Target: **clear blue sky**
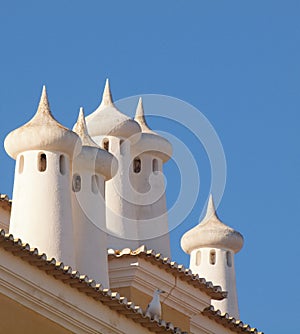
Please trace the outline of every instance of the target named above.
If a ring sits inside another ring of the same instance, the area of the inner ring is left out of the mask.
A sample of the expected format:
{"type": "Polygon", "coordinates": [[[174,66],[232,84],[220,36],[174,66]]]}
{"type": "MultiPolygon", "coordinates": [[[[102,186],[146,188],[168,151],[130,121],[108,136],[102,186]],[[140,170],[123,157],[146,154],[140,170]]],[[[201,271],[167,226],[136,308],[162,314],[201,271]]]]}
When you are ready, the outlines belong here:
{"type": "MultiPolygon", "coordinates": [[[[99,102],[105,78],[110,77],[115,100],[141,94],[164,94],[183,100],[198,108],[209,120],[217,132],[224,148],[227,162],[227,177],[226,188],[218,212],[223,221],[240,231],[245,237],[244,249],[236,256],[236,267],[241,320],[268,333],[300,333],[297,309],[300,301],[298,285],[299,279],[299,243],[300,161],[299,147],[300,73],[300,0],[279,1],[275,0],[183,1],[50,1],[24,1],[1,2],[0,9],[1,52],[0,57],[0,88],[1,142],[9,132],[29,120],[35,112],[42,84],[47,85],[52,110],[58,121],[71,128],[74,123],[80,106],[84,106],[87,114],[93,111],[99,102]]],[[[206,179],[204,166],[203,189],[190,215],[172,234],[173,259],[187,265],[189,260],[180,249],[179,242],[182,233],[197,223],[204,205],[209,187],[209,172],[206,179]]],[[[12,193],[14,163],[1,147],[0,153],[1,193],[12,193]]],[[[176,173],[170,162],[166,167],[169,184],[176,183],[176,173]]],[[[207,164],[207,159],[199,145],[198,164],[207,164]]],[[[174,125],[174,131],[179,134],[183,132],[174,125]]]]}

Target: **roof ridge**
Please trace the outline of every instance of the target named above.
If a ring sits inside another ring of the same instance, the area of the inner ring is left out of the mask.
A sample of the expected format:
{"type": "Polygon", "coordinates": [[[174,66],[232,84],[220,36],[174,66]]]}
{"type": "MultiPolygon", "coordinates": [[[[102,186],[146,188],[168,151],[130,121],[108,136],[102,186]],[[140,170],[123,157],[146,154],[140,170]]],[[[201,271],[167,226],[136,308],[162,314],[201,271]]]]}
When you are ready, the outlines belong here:
{"type": "Polygon", "coordinates": [[[121,250],[108,249],[108,257],[119,258],[123,256],[140,256],[153,263],[157,264],[161,267],[166,266],[175,274],[180,278],[190,284],[198,288],[208,294],[212,299],[221,300],[227,297],[227,292],[222,290],[221,286],[214,285],[210,282],[206,281],[205,278],[200,278],[198,274],[193,274],[190,268],[185,268],[185,266],[176,262],[177,261],[172,261],[169,257],[165,257],[160,253],[156,253],[153,249],[148,250],[145,245],[143,245],[133,251],[129,248],[125,248],[121,250]]]}

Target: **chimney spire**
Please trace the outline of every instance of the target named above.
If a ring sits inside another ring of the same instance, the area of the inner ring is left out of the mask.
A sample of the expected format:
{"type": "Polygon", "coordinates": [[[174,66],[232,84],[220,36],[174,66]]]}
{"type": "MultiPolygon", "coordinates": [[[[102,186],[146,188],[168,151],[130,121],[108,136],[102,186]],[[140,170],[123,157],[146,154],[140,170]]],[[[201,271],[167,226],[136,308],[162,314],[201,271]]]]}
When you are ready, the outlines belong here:
{"type": "Polygon", "coordinates": [[[73,128],[73,130],[81,139],[83,147],[84,146],[88,146],[95,147],[99,148],[99,146],[93,141],[88,132],[84,115],[84,111],[83,107],[80,107],[80,109],[77,121],[73,128]]]}
{"type": "Polygon", "coordinates": [[[42,91],[38,107],[37,112],[37,114],[42,114],[40,113],[48,114],[52,116],[50,109],[50,107],[47,94],[46,86],[44,84],[42,90],[42,91]]]}
{"type": "Polygon", "coordinates": [[[209,196],[208,205],[207,203],[207,208],[205,216],[204,220],[205,219],[209,219],[213,217],[218,218],[215,207],[213,197],[211,193],[209,196]]]}
{"type": "Polygon", "coordinates": [[[136,110],[136,113],[134,119],[140,126],[142,130],[142,132],[150,132],[154,134],[154,133],[149,127],[145,119],[144,112],[142,97],[140,97],[138,103],[136,110]]]}
{"type": "Polygon", "coordinates": [[[108,106],[114,105],[113,104],[112,95],[111,93],[109,80],[107,77],[106,81],[105,86],[103,93],[101,105],[108,106]]]}

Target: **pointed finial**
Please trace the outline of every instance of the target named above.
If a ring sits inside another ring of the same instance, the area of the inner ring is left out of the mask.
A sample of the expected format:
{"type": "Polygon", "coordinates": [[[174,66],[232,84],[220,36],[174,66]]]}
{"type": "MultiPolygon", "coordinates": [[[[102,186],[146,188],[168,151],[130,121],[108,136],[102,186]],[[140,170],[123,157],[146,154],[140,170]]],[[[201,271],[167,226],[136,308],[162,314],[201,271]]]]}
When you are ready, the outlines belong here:
{"type": "Polygon", "coordinates": [[[217,215],[212,195],[210,193],[209,199],[207,205],[207,209],[205,217],[200,221],[200,223],[188,231],[182,236],[181,241],[181,246],[184,251],[189,254],[194,250],[204,247],[208,247],[228,249],[232,250],[236,253],[242,248],[243,244],[243,236],[232,228],[228,226],[221,221],[217,215]]]}
{"type": "Polygon", "coordinates": [[[84,129],[86,124],[85,122],[84,113],[84,108],[82,107],[80,107],[79,112],[78,118],[77,122],[78,120],[82,125],[84,129]]]}
{"type": "Polygon", "coordinates": [[[207,206],[207,209],[206,214],[204,219],[208,219],[212,217],[217,217],[216,211],[213,198],[212,194],[210,194],[207,206]]]}
{"type": "Polygon", "coordinates": [[[103,93],[102,100],[101,104],[107,106],[112,105],[113,103],[110,87],[109,80],[107,77],[106,81],[105,86],[103,93]]]}
{"type": "Polygon", "coordinates": [[[83,107],[80,107],[78,118],[76,123],[73,128],[73,131],[78,134],[78,135],[81,139],[82,143],[83,146],[87,146],[98,147],[98,146],[92,139],[89,135],[87,129],[86,123],[84,115],[84,111],[83,107]]]}
{"type": "Polygon", "coordinates": [[[84,115],[84,111],[83,107],[80,107],[80,108],[77,121],[73,128],[73,131],[77,133],[80,137],[84,137],[87,133],[85,121],[84,115]]]}
{"type": "Polygon", "coordinates": [[[140,126],[142,130],[142,132],[149,132],[153,133],[153,132],[149,127],[145,119],[144,115],[144,111],[142,97],[140,97],[138,103],[135,116],[134,119],[140,126]]]}
{"type": "Polygon", "coordinates": [[[135,119],[140,118],[140,119],[144,119],[144,111],[142,97],[140,97],[138,101],[137,109],[136,110],[135,119]]]}
{"type": "Polygon", "coordinates": [[[46,87],[47,86],[43,85],[42,93],[41,96],[37,111],[37,114],[42,113],[46,113],[51,115],[50,107],[49,104],[47,94],[46,87]]]}

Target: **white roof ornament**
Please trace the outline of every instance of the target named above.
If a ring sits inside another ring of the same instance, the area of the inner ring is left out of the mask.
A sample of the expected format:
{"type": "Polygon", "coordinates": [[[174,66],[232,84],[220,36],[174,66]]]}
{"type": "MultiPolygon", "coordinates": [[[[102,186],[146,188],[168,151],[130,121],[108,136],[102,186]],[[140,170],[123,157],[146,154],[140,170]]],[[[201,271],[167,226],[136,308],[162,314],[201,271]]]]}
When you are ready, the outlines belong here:
{"type": "Polygon", "coordinates": [[[138,123],[142,131],[141,139],[133,146],[132,151],[135,156],[137,156],[142,153],[146,152],[150,152],[155,156],[159,157],[164,162],[168,161],[172,155],[172,146],[170,142],[159,134],[150,129],[145,119],[144,113],[143,102],[140,96],[138,103],[134,120],[138,123]]]}
{"type": "Polygon", "coordinates": [[[82,143],[82,146],[88,146],[95,147],[99,148],[99,147],[92,139],[88,133],[86,125],[86,123],[84,115],[84,111],[83,107],[80,107],[80,109],[77,121],[73,128],[73,131],[78,134],[78,135],[81,139],[82,143]]]}
{"type": "Polygon", "coordinates": [[[209,198],[207,206],[206,214],[204,219],[208,219],[212,217],[216,218],[217,220],[218,218],[215,207],[212,195],[211,193],[209,196],[209,198]]]}
{"type": "Polygon", "coordinates": [[[222,248],[231,250],[236,253],[242,248],[243,244],[243,236],[232,228],[224,224],[217,216],[214,204],[212,195],[210,195],[208,203],[207,208],[206,214],[203,220],[196,226],[190,230],[185,233],[181,239],[181,246],[184,251],[189,254],[194,250],[205,247],[209,247],[222,248]]]}
{"type": "Polygon", "coordinates": [[[82,144],[82,148],[80,153],[75,159],[75,164],[86,170],[94,173],[101,174],[107,180],[111,179],[115,173],[117,169],[117,161],[113,155],[105,150],[100,148],[93,140],[90,136],[87,130],[86,125],[83,108],[81,106],[79,113],[78,119],[76,123],[73,128],[73,131],[80,137],[82,144]]]}
{"type": "MultiPolygon", "coordinates": [[[[100,104],[94,112],[86,117],[86,122],[88,131],[91,137],[104,136],[108,135],[125,138],[128,138],[142,131],[138,123],[124,114],[119,111],[114,104],[112,98],[109,82],[107,78],[103,93],[102,100],[100,104]]],[[[136,141],[139,138],[135,138],[136,141]]]]}
{"type": "Polygon", "coordinates": [[[153,133],[151,134],[156,134],[155,132],[150,129],[145,119],[144,112],[142,97],[140,97],[138,103],[134,120],[139,124],[142,130],[142,132],[153,133]]]}
{"type": "Polygon", "coordinates": [[[101,105],[108,106],[113,105],[113,101],[111,92],[110,87],[109,80],[107,77],[106,81],[105,86],[103,93],[101,105]]]}
{"type": "Polygon", "coordinates": [[[161,318],[161,308],[160,295],[161,293],[165,293],[166,292],[160,289],[156,289],[154,293],[153,298],[149,304],[148,303],[145,314],[148,315],[149,315],[154,318],[155,317],[161,318]]]}
{"type": "Polygon", "coordinates": [[[50,114],[52,116],[50,109],[46,88],[45,84],[44,86],[43,84],[42,93],[40,99],[39,106],[38,104],[37,114],[43,113],[50,114]]]}
{"type": "Polygon", "coordinates": [[[17,155],[22,152],[32,150],[45,150],[62,152],[67,154],[71,157],[78,151],[80,150],[81,144],[77,134],[63,126],[55,119],[51,113],[45,85],[43,88],[37,111],[33,118],[24,125],[8,134],[4,143],[6,151],[12,158],[16,159],[17,155]]]}

